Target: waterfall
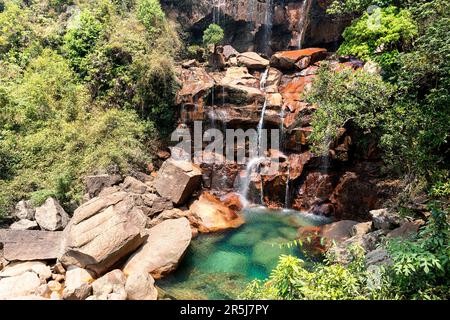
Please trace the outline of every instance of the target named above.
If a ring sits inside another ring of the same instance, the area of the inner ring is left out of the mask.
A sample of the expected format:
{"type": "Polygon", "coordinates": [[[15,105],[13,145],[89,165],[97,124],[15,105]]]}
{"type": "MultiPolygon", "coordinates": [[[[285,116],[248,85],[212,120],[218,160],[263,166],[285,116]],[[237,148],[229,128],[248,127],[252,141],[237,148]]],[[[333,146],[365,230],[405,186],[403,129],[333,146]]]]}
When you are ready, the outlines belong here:
{"type": "Polygon", "coordinates": [[[250,159],[246,166],[245,177],[243,178],[241,177],[240,185],[241,185],[239,192],[241,200],[242,203],[244,207],[247,207],[249,203],[248,196],[249,189],[251,181],[251,176],[254,169],[257,168],[264,159],[264,157],[257,157],[250,159]]]}
{"type": "MultiPolygon", "coordinates": [[[[265,94],[265,100],[262,109],[259,122],[257,128],[257,144],[258,150],[257,155],[249,160],[246,166],[245,178],[241,179],[240,184],[240,192],[241,201],[245,207],[249,204],[248,195],[249,188],[251,181],[251,176],[253,169],[257,167],[265,158],[263,155],[263,150],[261,149],[262,143],[262,132],[264,125],[264,118],[267,107],[267,98],[265,94]]],[[[260,89],[265,92],[266,83],[269,73],[269,67],[264,72],[261,77],[260,84],[260,89]]],[[[263,180],[261,175],[261,187],[260,194],[261,204],[264,205],[264,201],[263,180]]]]}
{"type": "Polygon", "coordinates": [[[272,36],[273,20],[273,0],[266,0],[266,8],[264,21],[263,28],[263,40],[264,48],[266,52],[264,53],[269,54],[270,52],[270,44],[272,36]]]}
{"type": "Polygon", "coordinates": [[[300,7],[300,16],[298,26],[299,37],[298,38],[298,46],[297,44],[298,49],[302,49],[302,47],[305,35],[309,22],[309,13],[311,8],[312,2],[312,0],[303,0],[303,1],[300,7]]]}
{"type": "Polygon", "coordinates": [[[285,198],[285,208],[288,209],[289,209],[290,193],[290,172],[291,166],[289,158],[288,159],[288,168],[286,180],[285,198]]]}

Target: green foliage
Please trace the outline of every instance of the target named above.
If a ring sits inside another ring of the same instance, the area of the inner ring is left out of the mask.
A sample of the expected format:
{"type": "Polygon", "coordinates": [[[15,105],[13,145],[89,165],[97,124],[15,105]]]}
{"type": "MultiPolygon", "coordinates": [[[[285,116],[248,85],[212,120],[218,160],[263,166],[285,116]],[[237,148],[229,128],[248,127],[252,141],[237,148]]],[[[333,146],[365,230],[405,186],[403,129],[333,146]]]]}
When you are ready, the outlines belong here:
{"type": "Polygon", "coordinates": [[[404,51],[407,47],[411,46],[413,40],[418,34],[418,28],[409,11],[405,9],[398,9],[395,7],[391,6],[386,8],[377,8],[370,14],[365,12],[361,17],[345,30],[343,34],[344,40],[338,51],[339,54],[355,56],[364,60],[372,59],[380,63],[386,69],[396,62],[396,57],[400,51],[404,51]]]}
{"type": "Polygon", "coordinates": [[[85,77],[87,74],[86,65],[88,62],[87,56],[94,50],[104,28],[103,24],[89,11],[83,11],[80,16],[79,24],[68,31],[64,38],[64,50],[73,68],[81,77],[85,77]]]}
{"type": "Polygon", "coordinates": [[[309,139],[315,146],[314,151],[321,153],[327,153],[330,144],[338,137],[339,129],[345,126],[350,122],[360,128],[367,133],[378,131],[378,127],[384,111],[389,107],[391,98],[393,94],[393,87],[383,81],[379,75],[369,73],[362,71],[355,71],[349,68],[339,71],[333,70],[329,64],[323,63],[319,69],[318,76],[308,97],[311,103],[317,103],[319,107],[313,118],[312,125],[314,129],[312,134],[309,139]]]}
{"type": "Polygon", "coordinates": [[[224,31],[219,25],[215,24],[210,24],[203,34],[203,43],[206,45],[216,45],[220,43],[223,40],[224,36],[224,31]]]}
{"type": "Polygon", "coordinates": [[[450,294],[448,290],[450,266],[449,262],[450,256],[450,247],[449,243],[450,227],[449,221],[450,213],[448,210],[441,210],[434,206],[428,224],[420,232],[418,239],[403,240],[392,240],[387,243],[387,248],[393,261],[393,265],[389,271],[391,280],[391,290],[401,297],[407,299],[437,299],[448,298],[450,294]]]}
{"type": "Polygon", "coordinates": [[[159,35],[164,29],[165,19],[165,15],[161,7],[159,0],[139,0],[137,6],[137,15],[138,19],[142,22],[151,36],[159,35]]]}
{"type": "Polygon", "coordinates": [[[361,279],[359,265],[363,257],[359,252],[354,261],[347,267],[337,264],[332,264],[326,265],[319,263],[314,264],[311,268],[307,268],[304,261],[292,256],[282,256],[277,266],[272,272],[269,278],[264,282],[256,280],[250,283],[240,297],[243,299],[250,299],[315,300],[337,300],[360,299],[364,298],[363,294],[365,286],[361,279]]]}

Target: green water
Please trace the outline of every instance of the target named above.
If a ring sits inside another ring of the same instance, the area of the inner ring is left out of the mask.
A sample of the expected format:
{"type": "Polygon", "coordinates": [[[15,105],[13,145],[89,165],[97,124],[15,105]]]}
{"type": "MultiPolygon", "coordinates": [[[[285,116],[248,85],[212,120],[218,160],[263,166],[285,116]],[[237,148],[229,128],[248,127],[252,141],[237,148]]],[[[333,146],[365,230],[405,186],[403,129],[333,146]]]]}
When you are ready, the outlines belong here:
{"type": "Polygon", "coordinates": [[[230,231],[208,235],[202,235],[193,240],[184,259],[173,274],[157,283],[163,290],[171,296],[178,299],[233,299],[240,293],[248,282],[254,279],[265,279],[276,265],[280,255],[287,254],[303,257],[303,254],[298,247],[289,248],[281,246],[296,238],[298,227],[303,226],[319,225],[329,222],[324,218],[291,210],[275,211],[262,208],[252,208],[244,212],[246,223],[238,229],[230,231]]]}

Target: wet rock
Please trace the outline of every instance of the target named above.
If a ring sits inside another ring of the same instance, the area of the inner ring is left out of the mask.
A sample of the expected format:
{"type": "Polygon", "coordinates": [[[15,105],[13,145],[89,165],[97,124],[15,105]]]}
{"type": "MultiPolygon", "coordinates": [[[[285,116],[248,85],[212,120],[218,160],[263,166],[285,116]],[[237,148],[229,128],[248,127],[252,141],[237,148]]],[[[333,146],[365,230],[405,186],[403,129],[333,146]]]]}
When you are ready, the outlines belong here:
{"type": "Polygon", "coordinates": [[[270,65],[277,68],[287,70],[291,70],[297,68],[301,69],[305,69],[310,64],[318,61],[326,57],[327,49],[317,48],[309,48],[307,49],[296,50],[290,51],[283,51],[275,53],[272,57],[270,61],[270,65]]]}
{"type": "Polygon", "coordinates": [[[192,236],[191,228],[189,222],[186,218],[180,218],[165,221],[152,228],[148,232],[148,238],[142,247],[131,256],[124,266],[123,270],[126,275],[138,274],[142,271],[149,273],[156,279],[160,278],[164,276],[175,269],[183,256],[190,243],[192,236]]]}
{"type": "Polygon", "coordinates": [[[12,224],[10,227],[11,230],[35,230],[39,228],[39,227],[36,221],[34,221],[26,219],[22,219],[12,224]]]}
{"type": "Polygon", "coordinates": [[[329,174],[324,174],[320,172],[309,172],[295,197],[293,207],[298,210],[309,210],[317,204],[320,204],[327,200],[331,195],[333,191],[333,177],[329,174]]]}
{"type": "Polygon", "coordinates": [[[243,224],[244,222],[243,218],[234,211],[227,207],[219,200],[210,194],[208,193],[203,193],[198,200],[191,205],[190,210],[197,221],[199,231],[203,233],[215,232],[232,228],[236,228],[243,224]]]}
{"type": "Polygon", "coordinates": [[[70,266],[66,273],[65,287],[63,291],[63,299],[68,300],[83,300],[87,298],[91,294],[92,290],[92,283],[94,279],[89,271],[75,266],[70,266]]]}
{"type": "Polygon", "coordinates": [[[0,299],[7,299],[18,298],[22,296],[28,296],[34,295],[37,290],[41,284],[41,282],[36,273],[28,271],[20,275],[11,277],[2,278],[0,281],[0,299]]]}
{"type": "Polygon", "coordinates": [[[66,266],[74,265],[91,270],[98,274],[102,274],[118,261],[132,252],[146,240],[144,230],[147,218],[139,206],[139,197],[120,191],[102,197],[97,197],[82,205],[76,210],[70,223],[64,232],[64,241],[62,253],[59,260],[66,266]]]}
{"type": "Polygon", "coordinates": [[[270,66],[268,73],[266,81],[264,85],[264,89],[266,93],[278,93],[279,91],[278,87],[280,84],[281,79],[283,75],[282,72],[275,68],[271,67],[270,66]]]}
{"type": "MultiPolygon", "coordinates": [[[[379,202],[378,189],[376,183],[373,182],[365,177],[363,177],[361,173],[351,172],[346,172],[341,178],[330,198],[331,202],[336,207],[336,216],[343,219],[348,218],[362,220],[368,220],[368,212],[376,208],[379,202]]],[[[374,223],[375,228],[377,228],[375,221],[374,223]]]]}
{"type": "Polygon", "coordinates": [[[101,175],[86,176],[84,179],[85,187],[86,191],[90,198],[98,196],[100,192],[104,189],[112,186],[118,184],[122,180],[121,176],[117,175],[110,175],[105,174],[101,175]]]}
{"type": "Polygon", "coordinates": [[[0,230],[0,243],[3,243],[3,252],[5,260],[14,261],[48,260],[55,259],[59,256],[62,240],[62,232],[37,231],[27,230],[0,230]]]}
{"type": "Polygon", "coordinates": [[[187,201],[190,195],[200,186],[202,174],[200,169],[191,163],[186,161],[179,161],[171,159],[165,161],[158,173],[158,176],[155,183],[156,190],[161,196],[172,200],[175,205],[180,205],[187,201]]]}
{"type": "Polygon", "coordinates": [[[52,198],[48,198],[44,204],[36,209],[35,217],[36,221],[43,230],[54,231],[64,230],[70,219],[68,215],[64,210],[56,199],[52,198]]]}
{"type": "Polygon", "coordinates": [[[93,293],[96,300],[126,300],[127,296],[125,289],[125,285],[127,280],[125,276],[121,270],[116,269],[106,274],[102,277],[96,280],[92,283],[93,293]]]}
{"type": "Polygon", "coordinates": [[[245,66],[250,69],[262,69],[266,68],[269,64],[269,60],[266,59],[262,57],[258,54],[254,52],[246,52],[239,55],[238,54],[237,60],[238,58],[238,63],[245,66]]]}
{"type": "Polygon", "coordinates": [[[34,220],[35,210],[35,209],[31,201],[27,201],[23,200],[16,204],[14,214],[13,212],[14,217],[15,217],[21,220],[24,219],[30,220],[34,220]]]}
{"type": "Polygon", "coordinates": [[[142,270],[141,271],[130,274],[127,279],[126,283],[125,288],[127,295],[128,300],[157,300],[158,296],[158,292],[154,285],[154,280],[150,274],[142,270]]]}

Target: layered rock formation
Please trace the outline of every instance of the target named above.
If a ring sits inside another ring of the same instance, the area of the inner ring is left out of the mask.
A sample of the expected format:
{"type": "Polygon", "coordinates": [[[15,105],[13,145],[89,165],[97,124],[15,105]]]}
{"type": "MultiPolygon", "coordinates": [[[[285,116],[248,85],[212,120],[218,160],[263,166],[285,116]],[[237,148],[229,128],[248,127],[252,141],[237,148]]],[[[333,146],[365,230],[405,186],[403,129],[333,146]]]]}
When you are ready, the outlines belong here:
{"type": "Polygon", "coordinates": [[[240,51],[252,51],[270,53],[281,50],[292,48],[319,46],[335,49],[343,30],[351,21],[351,17],[338,17],[326,14],[326,10],[331,1],[323,0],[229,0],[201,0],[197,1],[183,0],[162,0],[161,2],[168,16],[174,20],[178,21],[181,26],[190,33],[193,41],[200,41],[203,32],[209,24],[216,23],[222,26],[225,31],[225,42],[230,44],[240,51]]]}

